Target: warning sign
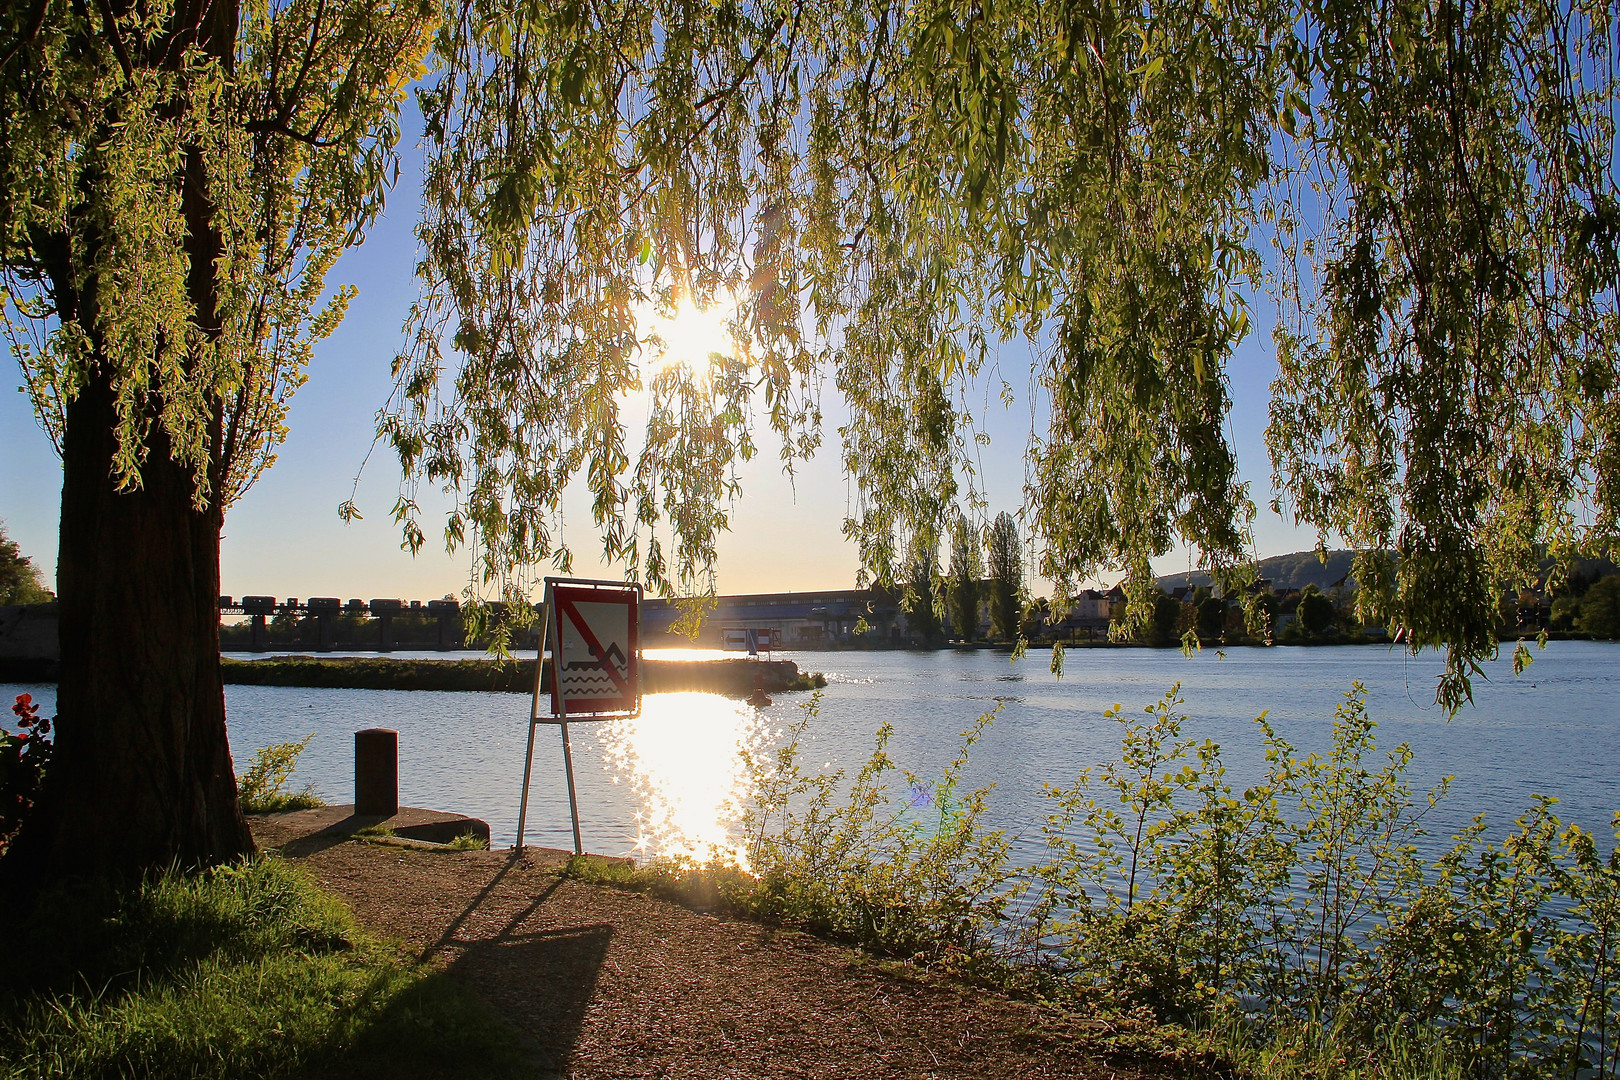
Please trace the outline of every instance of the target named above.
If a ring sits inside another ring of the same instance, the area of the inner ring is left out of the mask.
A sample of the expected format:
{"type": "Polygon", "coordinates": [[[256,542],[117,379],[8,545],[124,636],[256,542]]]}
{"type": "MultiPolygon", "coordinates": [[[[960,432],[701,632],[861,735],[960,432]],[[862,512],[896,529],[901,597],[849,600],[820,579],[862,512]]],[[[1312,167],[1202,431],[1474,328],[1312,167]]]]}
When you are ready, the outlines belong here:
{"type": "Polygon", "coordinates": [[[554,585],[552,591],[552,632],[548,634],[557,650],[553,665],[552,702],[553,715],[559,718],[576,715],[635,711],[639,697],[638,643],[639,623],[638,592],[635,588],[618,589],[554,585]]]}

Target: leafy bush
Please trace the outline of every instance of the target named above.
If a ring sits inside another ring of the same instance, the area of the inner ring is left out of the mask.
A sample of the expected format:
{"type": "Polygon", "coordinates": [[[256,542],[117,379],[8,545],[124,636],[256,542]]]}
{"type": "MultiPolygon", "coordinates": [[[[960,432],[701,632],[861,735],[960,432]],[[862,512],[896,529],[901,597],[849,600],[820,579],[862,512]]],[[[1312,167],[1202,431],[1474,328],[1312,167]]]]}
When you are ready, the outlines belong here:
{"type": "Polygon", "coordinates": [[[266,746],[257,751],[250,759],[248,768],[238,780],[238,797],[243,814],[260,814],[313,808],[326,805],[309,784],[299,792],[286,792],[285,787],[296,768],[298,758],[314,737],[313,733],[301,740],[266,746]]]}
{"type": "Polygon", "coordinates": [[[798,749],[819,704],[814,699],[774,756],[748,759],[756,790],[744,814],[743,865],[571,863],[575,876],[797,925],[869,950],[1016,985],[1120,1019],[1110,1028],[1150,1033],[1138,1052],[1177,1029],[1215,1049],[1239,1075],[1317,1080],[1560,1077],[1607,1080],[1620,1076],[1620,847],[1603,856],[1593,836],[1557,820],[1554,799],[1540,797],[1505,839],[1491,843],[1478,820],[1432,863],[1418,855],[1425,819],[1449,786],[1415,792],[1406,776],[1413,757],[1408,745],[1380,752],[1361,684],[1353,684],[1335,713],[1330,747],[1302,756],[1261,715],[1255,721],[1267,768],[1256,783],[1239,791],[1229,780],[1219,744],[1190,736],[1178,685],[1138,715],[1107,709],[1122,734],[1119,760],[1081,770],[1073,783],[1047,788],[1051,811],[1041,828],[1046,857],[1029,871],[1009,866],[1007,837],[982,827],[986,790],[957,794],[969,751],[995,715],[982,716],[963,736],[961,751],[934,785],[896,767],[887,754],[892,728],[880,728],[872,755],[856,774],[804,772],[798,749]]]}
{"type": "Polygon", "coordinates": [[[1398,1047],[1417,1075],[1442,1075],[1463,1068],[1477,1077],[1614,1077],[1620,1052],[1620,855],[1600,856],[1593,836],[1558,821],[1550,798],[1541,798],[1499,845],[1484,841],[1485,823],[1477,820],[1436,863],[1427,866],[1416,852],[1424,818],[1447,786],[1416,796],[1404,776],[1413,755],[1404,744],[1376,759],[1375,730],[1358,683],[1336,712],[1331,751],[1302,758],[1259,717],[1268,770],[1261,782],[1239,793],[1227,783],[1218,745],[1187,738],[1175,688],[1139,720],[1108,712],[1123,725],[1121,762],[1082,771],[1073,786],[1048,789],[1056,808],[1044,829],[1050,858],[1037,869],[1036,896],[1020,934],[1040,942],[1039,961],[1060,988],[1150,1008],[1162,1018],[1227,1030],[1226,1043],[1239,1060],[1271,1061],[1261,1073],[1274,1076],[1278,1048],[1339,1065],[1298,1075],[1386,1075],[1348,1061],[1368,1048],[1398,1047]]]}
{"type": "Polygon", "coordinates": [[[738,902],[755,914],[804,925],[815,932],[853,942],[878,955],[961,963],[990,953],[1014,892],[1005,834],[980,828],[988,789],[957,793],[968,751],[996,715],[984,714],[962,736],[961,751],[935,783],[896,767],[886,751],[894,729],[886,723],[877,733],[873,752],[844,791],[844,772],[806,773],[800,765],[799,747],[804,731],[817,714],[819,700],[812,699],[785,745],[769,760],[749,758],[757,794],[743,817],[747,861],[753,875],[738,902]],[[892,798],[894,781],[904,782],[904,797],[892,798]]]}

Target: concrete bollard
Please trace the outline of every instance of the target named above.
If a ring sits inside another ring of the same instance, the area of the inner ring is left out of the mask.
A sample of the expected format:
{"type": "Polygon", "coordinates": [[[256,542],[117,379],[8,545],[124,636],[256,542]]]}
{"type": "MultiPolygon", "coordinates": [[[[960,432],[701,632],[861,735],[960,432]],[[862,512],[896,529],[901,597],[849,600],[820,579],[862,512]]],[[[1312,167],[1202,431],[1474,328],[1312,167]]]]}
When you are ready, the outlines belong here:
{"type": "Polygon", "coordinates": [[[355,735],[355,815],[360,816],[392,816],[398,812],[398,736],[395,730],[375,728],[357,731],[355,735]]]}

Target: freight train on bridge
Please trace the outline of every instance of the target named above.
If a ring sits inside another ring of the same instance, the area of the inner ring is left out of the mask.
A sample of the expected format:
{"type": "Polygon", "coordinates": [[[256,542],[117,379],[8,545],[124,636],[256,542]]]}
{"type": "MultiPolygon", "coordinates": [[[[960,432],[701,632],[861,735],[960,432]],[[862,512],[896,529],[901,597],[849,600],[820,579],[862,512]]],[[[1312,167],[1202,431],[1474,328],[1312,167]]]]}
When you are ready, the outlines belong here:
{"type": "Polygon", "coordinates": [[[369,617],[376,621],[378,631],[377,650],[386,652],[396,647],[394,620],[402,616],[420,616],[436,623],[436,650],[445,651],[463,648],[463,636],[459,603],[452,599],[423,601],[386,598],[368,600],[349,599],[346,603],[337,597],[286,598],[250,595],[237,598],[228,595],[219,597],[220,614],[247,616],[251,625],[249,651],[268,651],[271,647],[267,620],[280,616],[315,620],[315,646],[318,651],[331,651],[334,647],[334,627],[339,616],[369,617]]]}

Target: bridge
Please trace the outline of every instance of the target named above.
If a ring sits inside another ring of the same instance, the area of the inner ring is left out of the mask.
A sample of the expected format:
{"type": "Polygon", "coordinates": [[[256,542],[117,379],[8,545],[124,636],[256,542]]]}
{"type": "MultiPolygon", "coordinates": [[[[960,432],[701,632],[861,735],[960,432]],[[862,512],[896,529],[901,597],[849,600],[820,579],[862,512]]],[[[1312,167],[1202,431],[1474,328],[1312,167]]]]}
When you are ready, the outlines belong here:
{"type": "Polygon", "coordinates": [[[447,651],[462,648],[460,604],[454,600],[407,601],[395,598],[341,600],[335,597],[285,598],[252,595],[237,597],[219,596],[219,610],[222,615],[246,615],[251,623],[249,651],[270,651],[267,620],[281,615],[316,619],[318,652],[334,649],[333,634],[335,619],[340,616],[370,616],[378,625],[378,651],[391,651],[395,646],[394,620],[403,615],[427,617],[436,623],[436,650],[447,651]]]}
{"type": "MultiPolygon", "coordinates": [[[[860,621],[876,629],[884,643],[901,644],[906,620],[898,608],[897,596],[880,588],[715,596],[699,639],[678,641],[679,645],[718,648],[740,647],[729,640],[750,630],[770,632],[777,648],[835,648],[852,644],[860,621]]],[[[431,620],[435,625],[434,642],[411,642],[446,652],[464,647],[459,602],[452,599],[423,601],[386,598],[365,600],[330,597],[290,598],[250,595],[218,597],[220,614],[247,616],[251,622],[249,652],[271,651],[267,620],[281,615],[315,620],[315,640],[303,643],[321,652],[334,650],[334,629],[338,617],[368,617],[376,623],[375,649],[385,653],[399,647],[393,621],[406,615],[431,620]]],[[[643,642],[661,641],[681,614],[677,601],[646,596],[641,605],[643,642]]],[[[487,605],[492,619],[501,619],[508,605],[496,601],[487,605]]],[[[535,648],[537,631],[529,631],[521,645],[535,648]]],[[[988,615],[981,620],[981,634],[988,629],[988,615]]]]}

